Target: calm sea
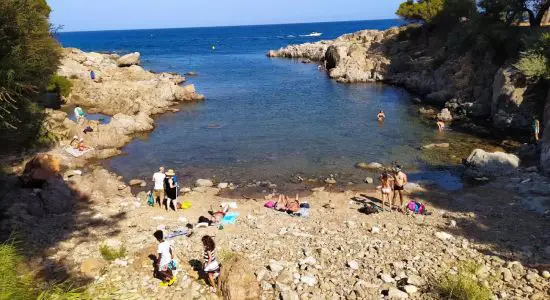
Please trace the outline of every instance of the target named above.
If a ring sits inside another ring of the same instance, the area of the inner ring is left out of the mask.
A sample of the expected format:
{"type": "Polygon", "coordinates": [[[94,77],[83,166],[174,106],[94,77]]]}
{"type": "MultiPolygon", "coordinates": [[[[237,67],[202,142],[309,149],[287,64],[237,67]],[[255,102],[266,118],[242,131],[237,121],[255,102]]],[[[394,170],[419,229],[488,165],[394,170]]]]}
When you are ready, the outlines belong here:
{"type": "Polygon", "coordinates": [[[398,20],[227,27],[114,31],[59,33],[59,39],[65,47],[77,47],[87,51],[105,51],[121,53],[139,51],[142,55],[142,67],[156,71],[184,72],[193,71],[200,75],[187,78],[206,98],[205,102],[181,105],[180,112],[157,116],[155,130],[145,136],[139,137],[123,148],[123,155],[107,160],[106,166],[128,179],[139,177],[147,178],[161,165],[175,169],[183,182],[205,177],[242,182],[250,180],[268,180],[283,183],[296,174],[307,177],[323,177],[333,173],[341,181],[361,181],[367,173],[353,168],[357,161],[391,162],[397,160],[406,165],[409,171],[419,171],[417,178],[443,178],[444,185],[451,188],[460,186],[455,177],[446,172],[430,170],[419,158],[422,144],[442,140],[431,125],[418,119],[417,108],[410,103],[411,96],[402,89],[382,84],[363,84],[345,85],[334,82],[314,64],[304,64],[298,61],[266,58],[265,52],[290,44],[332,39],[342,34],[364,29],[384,29],[401,24],[398,20]],[[382,126],[374,118],[379,110],[384,110],[388,118],[382,126]],[[315,32],[322,36],[311,36],[315,32]]]}

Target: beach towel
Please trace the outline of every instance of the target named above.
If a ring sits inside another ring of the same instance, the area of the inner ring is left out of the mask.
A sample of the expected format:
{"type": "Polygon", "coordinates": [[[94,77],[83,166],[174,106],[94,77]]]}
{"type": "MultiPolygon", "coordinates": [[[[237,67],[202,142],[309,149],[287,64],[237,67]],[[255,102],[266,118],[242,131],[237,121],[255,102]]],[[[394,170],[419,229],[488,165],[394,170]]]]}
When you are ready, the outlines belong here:
{"type": "Polygon", "coordinates": [[[225,225],[228,224],[235,224],[239,213],[233,212],[228,212],[223,218],[220,223],[225,225]]]}
{"type": "Polygon", "coordinates": [[[187,236],[189,232],[188,229],[183,229],[181,230],[177,230],[169,234],[166,238],[167,239],[171,239],[175,237],[184,235],[187,236]]]}
{"type": "Polygon", "coordinates": [[[93,148],[89,148],[83,151],[79,151],[78,149],[75,149],[69,146],[64,149],[66,152],[74,156],[75,157],[79,157],[89,152],[94,150],[93,148]]]}

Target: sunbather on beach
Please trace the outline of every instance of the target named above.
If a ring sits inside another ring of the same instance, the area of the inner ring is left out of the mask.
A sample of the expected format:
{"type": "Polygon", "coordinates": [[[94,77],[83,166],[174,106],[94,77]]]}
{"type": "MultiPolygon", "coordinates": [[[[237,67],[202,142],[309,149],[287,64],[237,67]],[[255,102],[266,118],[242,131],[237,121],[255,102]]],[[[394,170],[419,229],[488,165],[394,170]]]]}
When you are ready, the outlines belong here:
{"type": "Polygon", "coordinates": [[[288,199],[284,194],[280,194],[278,198],[278,200],[275,205],[275,209],[281,211],[286,211],[286,208],[288,204],[288,199]]]}
{"type": "Polygon", "coordinates": [[[296,196],[295,200],[293,200],[289,201],[286,207],[286,211],[289,213],[296,213],[300,211],[300,206],[299,197],[297,193],[296,196]]]}

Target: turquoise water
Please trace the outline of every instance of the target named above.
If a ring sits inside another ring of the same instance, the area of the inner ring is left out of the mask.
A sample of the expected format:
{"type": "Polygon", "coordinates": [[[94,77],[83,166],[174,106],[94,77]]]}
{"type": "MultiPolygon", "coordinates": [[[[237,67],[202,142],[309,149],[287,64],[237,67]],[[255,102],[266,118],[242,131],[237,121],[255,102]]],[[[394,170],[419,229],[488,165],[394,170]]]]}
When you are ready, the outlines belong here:
{"type": "Polygon", "coordinates": [[[335,83],[314,64],[306,64],[291,60],[266,58],[265,52],[287,45],[334,38],[342,34],[363,29],[382,29],[401,24],[397,19],[375,21],[179,29],[61,33],[59,38],[64,46],[78,47],[88,51],[141,52],[143,66],[154,71],[197,72],[198,76],[188,78],[206,98],[205,102],[181,105],[179,112],[157,116],[155,130],[135,140],[122,149],[124,154],[106,161],[106,165],[126,178],[147,177],[160,165],[176,169],[181,180],[190,182],[197,178],[205,177],[242,182],[250,180],[269,180],[279,183],[284,182],[297,173],[305,177],[323,177],[336,173],[339,180],[361,182],[366,173],[353,167],[357,161],[391,162],[397,160],[406,165],[409,171],[419,172],[416,178],[438,178],[445,175],[445,186],[453,187],[460,183],[450,173],[430,170],[419,160],[420,145],[441,139],[432,126],[420,120],[407,92],[399,88],[376,83],[348,85],[335,83]],[[382,125],[377,122],[376,115],[379,110],[384,110],[388,118],[382,125]],[[321,32],[321,37],[305,36],[312,32],[321,32]]]}

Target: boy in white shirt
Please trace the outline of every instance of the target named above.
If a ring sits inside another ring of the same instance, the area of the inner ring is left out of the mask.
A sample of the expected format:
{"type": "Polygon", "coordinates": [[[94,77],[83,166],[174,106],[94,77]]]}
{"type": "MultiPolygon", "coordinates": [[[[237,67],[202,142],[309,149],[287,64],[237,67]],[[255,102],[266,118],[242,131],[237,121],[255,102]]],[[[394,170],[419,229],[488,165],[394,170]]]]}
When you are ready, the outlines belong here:
{"type": "Polygon", "coordinates": [[[162,281],[160,286],[171,286],[176,280],[176,276],[174,276],[171,269],[170,264],[174,257],[172,251],[171,247],[168,242],[164,240],[163,234],[162,230],[158,230],[153,234],[159,243],[157,248],[157,252],[158,256],[155,262],[155,266],[158,276],[162,281]]]}

